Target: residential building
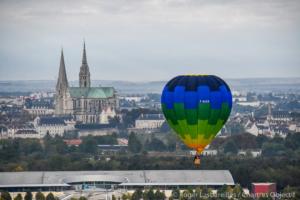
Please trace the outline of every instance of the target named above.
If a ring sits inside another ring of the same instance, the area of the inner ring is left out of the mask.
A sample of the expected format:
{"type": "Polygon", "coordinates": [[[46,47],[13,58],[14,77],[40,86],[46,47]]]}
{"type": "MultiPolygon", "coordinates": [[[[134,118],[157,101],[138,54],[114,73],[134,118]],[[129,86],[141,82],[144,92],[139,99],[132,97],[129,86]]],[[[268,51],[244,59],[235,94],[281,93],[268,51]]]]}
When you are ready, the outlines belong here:
{"type": "Polygon", "coordinates": [[[138,129],[157,129],[161,127],[165,120],[165,119],[162,114],[142,114],[135,122],[135,128],[138,129]]]}

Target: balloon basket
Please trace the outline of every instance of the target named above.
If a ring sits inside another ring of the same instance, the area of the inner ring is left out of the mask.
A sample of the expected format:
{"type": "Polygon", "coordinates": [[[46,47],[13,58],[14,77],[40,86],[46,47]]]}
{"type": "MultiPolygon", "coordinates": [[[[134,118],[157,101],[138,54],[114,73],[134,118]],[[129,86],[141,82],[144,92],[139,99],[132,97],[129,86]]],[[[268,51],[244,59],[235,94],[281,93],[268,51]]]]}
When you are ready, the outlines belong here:
{"type": "Polygon", "coordinates": [[[200,156],[195,156],[194,160],[194,164],[198,166],[200,165],[200,156]]]}

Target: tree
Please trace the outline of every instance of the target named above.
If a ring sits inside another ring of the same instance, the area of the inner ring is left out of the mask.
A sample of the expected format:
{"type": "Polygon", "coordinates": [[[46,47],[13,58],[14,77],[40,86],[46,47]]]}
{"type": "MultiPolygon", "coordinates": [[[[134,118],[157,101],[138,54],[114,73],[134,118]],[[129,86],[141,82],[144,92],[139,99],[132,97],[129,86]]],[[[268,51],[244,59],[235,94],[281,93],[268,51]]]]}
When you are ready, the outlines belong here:
{"type": "Polygon", "coordinates": [[[265,156],[271,156],[284,155],[285,151],[286,151],[286,147],[282,144],[275,143],[269,142],[265,143],[264,143],[262,147],[262,155],[265,156]]]}
{"type": "Polygon", "coordinates": [[[32,194],[29,190],[28,192],[26,192],[24,199],[25,200],[32,200],[32,194]]]}
{"type": "Polygon", "coordinates": [[[228,199],[229,199],[231,194],[232,194],[232,188],[230,186],[224,185],[222,187],[217,190],[218,198],[220,199],[225,199],[223,200],[228,199]]]}
{"type": "Polygon", "coordinates": [[[290,193],[288,194],[294,195],[295,200],[296,199],[300,199],[300,187],[290,187],[289,185],[287,186],[283,189],[283,193],[290,193]]]}
{"type": "Polygon", "coordinates": [[[140,152],[142,148],[142,144],[141,143],[138,139],[135,133],[133,132],[131,132],[129,136],[128,145],[129,150],[133,153],[138,153],[140,152]]]}
{"type": "Polygon", "coordinates": [[[35,199],[38,200],[45,200],[46,199],[43,193],[41,192],[37,192],[35,196],[35,199]]]}
{"type": "Polygon", "coordinates": [[[1,200],[12,200],[12,198],[9,192],[5,191],[4,191],[2,192],[1,193],[1,200]]]}
{"type": "Polygon", "coordinates": [[[128,194],[123,194],[121,198],[123,200],[130,200],[130,195],[128,194]]]}
{"type": "Polygon", "coordinates": [[[145,145],[148,150],[163,151],[165,151],[167,148],[165,144],[160,140],[157,138],[153,137],[150,142],[148,140],[145,145]]]}
{"type": "Polygon", "coordinates": [[[291,149],[294,150],[299,149],[300,147],[300,134],[298,133],[293,134],[289,133],[286,138],[285,141],[285,145],[286,147],[291,149]]]}
{"type": "Polygon", "coordinates": [[[155,195],[153,189],[151,188],[148,192],[144,192],[144,199],[147,200],[156,200],[155,197],[155,195]]]}
{"type": "Polygon", "coordinates": [[[243,191],[242,186],[241,188],[240,184],[236,184],[234,188],[233,189],[232,194],[233,192],[233,197],[239,199],[242,197],[243,191]]]}
{"type": "Polygon", "coordinates": [[[97,150],[97,141],[91,136],[86,136],[88,137],[84,137],[81,144],[80,145],[81,152],[82,151],[86,153],[89,153],[94,154],[97,150]]]}
{"type": "Polygon", "coordinates": [[[155,193],[154,195],[155,199],[156,200],[164,200],[166,197],[164,192],[162,192],[158,189],[155,193]]]}
{"type": "Polygon", "coordinates": [[[229,141],[225,143],[224,148],[224,153],[229,153],[236,154],[238,153],[238,149],[237,146],[233,140],[229,140],[229,141]]]}
{"type": "Polygon", "coordinates": [[[23,198],[21,194],[19,192],[16,197],[15,196],[14,200],[22,200],[23,198]]]}
{"type": "Polygon", "coordinates": [[[178,189],[173,189],[171,195],[172,198],[175,199],[179,199],[180,195],[180,190],[178,189]]]}
{"type": "Polygon", "coordinates": [[[256,141],[259,149],[260,148],[261,148],[263,144],[264,143],[268,141],[269,140],[267,136],[260,134],[256,137],[256,141]]]}
{"type": "Polygon", "coordinates": [[[131,200],[140,200],[143,196],[143,191],[139,188],[136,190],[135,191],[132,195],[132,196],[131,200]]]}
{"type": "Polygon", "coordinates": [[[53,194],[53,193],[50,192],[46,197],[46,200],[55,200],[55,198],[53,194]]]}

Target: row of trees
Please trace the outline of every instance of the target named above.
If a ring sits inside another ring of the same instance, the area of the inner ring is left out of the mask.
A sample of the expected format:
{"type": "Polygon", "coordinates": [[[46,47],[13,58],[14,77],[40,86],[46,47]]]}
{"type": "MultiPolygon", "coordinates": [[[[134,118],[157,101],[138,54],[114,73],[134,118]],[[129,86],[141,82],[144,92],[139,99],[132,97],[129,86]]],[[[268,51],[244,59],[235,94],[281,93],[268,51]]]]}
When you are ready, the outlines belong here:
{"type": "Polygon", "coordinates": [[[262,156],[268,157],[277,156],[292,156],[295,154],[297,155],[300,151],[300,134],[297,133],[293,134],[288,134],[285,139],[278,136],[276,136],[273,138],[269,138],[263,135],[256,136],[247,133],[236,135],[226,138],[216,138],[211,144],[210,148],[219,150],[221,152],[235,154],[240,150],[251,149],[262,149],[262,156]]]}
{"type": "MultiPolygon", "coordinates": [[[[166,196],[164,192],[161,192],[158,188],[155,192],[151,187],[151,189],[143,191],[142,189],[137,189],[132,195],[128,194],[123,194],[121,198],[118,199],[126,200],[141,200],[139,199],[148,200],[162,200],[166,199],[166,196]]],[[[114,195],[112,195],[112,199],[115,200],[117,199],[114,195]]]]}
{"type": "MultiPolygon", "coordinates": [[[[131,132],[129,136],[128,145],[129,151],[133,153],[139,153],[143,151],[160,151],[158,152],[170,151],[172,152],[176,150],[176,142],[174,139],[174,137],[168,138],[166,138],[167,142],[166,143],[160,139],[154,136],[148,139],[143,143],[139,138],[136,133],[132,132],[131,132]]],[[[167,134],[166,137],[168,136],[167,134]]]]}
{"type": "MultiPolygon", "coordinates": [[[[225,200],[229,199],[250,200],[254,200],[253,195],[245,194],[242,187],[238,183],[234,186],[230,186],[224,185],[222,187],[218,188],[216,192],[213,192],[213,189],[206,186],[196,187],[191,187],[187,189],[183,190],[179,190],[178,188],[174,188],[171,193],[171,196],[167,199],[172,200],[178,199],[181,200],[208,200],[206,199],[215,200],[225,200]]],[[[124,194],[118,198],[113,195],[112,198],[114,200],[120,199],[121,200],[141,200],[139,199],[148,200],[165,200],[166,196],[164,192],[157,189],[151,188],[147,190],[138,189],[132,194],[124,194]]],[[[296,192],[294,199],[298,199],[300,194],[298,190],[298,192],[294,189],[290,187],[286,187],[283,191],[285,193],[289,193],[296,192]]],[[[271,200],[273,199],[270,194],[255,199],[262,200],[271,200]]]]}
{"type": "MultiPolygon", "coordinates": [[[[15,197],[12,199],[12,198],[9,192],[5,191],[2,191],[1,193],[0,200],[27,200],[32,200],[33,198],[33,194],[30,192],[26,192],[26,193],[23,199],[23,197],[20,193],[15,197]]],[[[34,199],[37,200],[58,200],[58,198],[53,195],[53,193],[49,192],[46,196],[41,192],[37,192],[34,199]]]]}

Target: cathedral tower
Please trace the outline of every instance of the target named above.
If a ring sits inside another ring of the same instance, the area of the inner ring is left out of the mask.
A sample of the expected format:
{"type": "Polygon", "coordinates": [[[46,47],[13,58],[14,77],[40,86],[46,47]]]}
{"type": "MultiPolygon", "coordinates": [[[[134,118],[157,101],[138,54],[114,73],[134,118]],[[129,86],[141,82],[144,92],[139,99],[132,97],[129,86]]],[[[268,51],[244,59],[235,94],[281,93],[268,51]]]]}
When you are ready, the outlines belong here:
{"type": "Polygon", "coordinates": [[[89,88],[91,86],[90,77],[89,67],[87,63],[86,50],[85,46],[85,42],[84,41],[83,53],[82,64],[80,68],[79,79],[79,87],[84,88],[89,88]]]}
{"type": "Polygon", "coordinates": [[[63,50],[61,52],[60,64],[58,78],[56,86],[56,90],[55,107],[55,114],[58,115],[64,114],[64,100],[68,87],[68,83],[65,66],[63,50]]]}

